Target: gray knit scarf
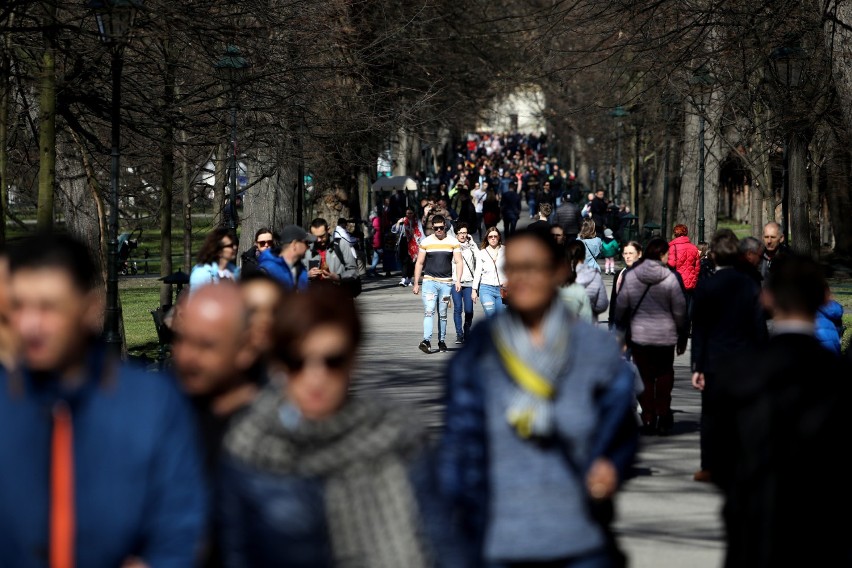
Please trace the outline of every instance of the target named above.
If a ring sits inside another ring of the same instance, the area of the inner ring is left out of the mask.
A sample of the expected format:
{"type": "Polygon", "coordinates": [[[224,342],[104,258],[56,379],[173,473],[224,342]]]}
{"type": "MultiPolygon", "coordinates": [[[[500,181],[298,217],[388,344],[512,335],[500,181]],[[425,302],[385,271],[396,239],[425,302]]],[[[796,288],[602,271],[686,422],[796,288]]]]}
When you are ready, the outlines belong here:
{"type": "MultiPolygon", "coordinates": [[[[558,389],[558,381],[566,372],[570,363],[569,342],[569,329],[574,318],[561,301],[557,298],[544,316],[543,327],[544,344],[540,346],[533,344],[530,334],[519,315],[509,310],[505,310],[494,319],[493,331],[495,342],[503,345],[521,359],[529,367],[535,371],[552,386],[558,389]]],[[[555,423],[552,399],[541,397],[519,386],[517,382],[512,380],[514,393],[509,399],[506,415],[507,419],[514,428],[515,416],[532,416],[530,438],[546,439],[554,435],[555,423]]]]}
{"type": "Polygon", "coordinates": [[[226,438],[225,446],[232,455],[256,468],[277,474],[321,478],[324,483],[325,508],[336,566],[342,568],[373,568],[426,567],[428,563],[415,496],[409,481],[407,465],[411,457],[424,448],[427,440],[425,432],[408,414],[364,400],[352,399],[333,417],[320,421],[301,420],[285,427],[280,418],[279,410],[285,403],[278,388],[267,388],[256,400],[250,412],[236,424],[226,438]]]}

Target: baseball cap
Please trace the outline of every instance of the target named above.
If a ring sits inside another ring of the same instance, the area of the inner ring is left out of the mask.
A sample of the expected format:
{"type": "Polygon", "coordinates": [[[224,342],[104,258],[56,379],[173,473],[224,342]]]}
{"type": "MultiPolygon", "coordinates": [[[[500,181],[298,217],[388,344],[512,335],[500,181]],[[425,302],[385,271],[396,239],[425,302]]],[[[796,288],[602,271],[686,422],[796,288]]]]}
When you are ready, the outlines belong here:
{"type": "Polygon", "coordinates": [[[283,245],[288,244],[294,241],[301,241],[309,243],[312,243],[316,241],[316,237],[309,233],[297,225],[288,225],[283,228],[279,242],[283,245]]]}
{"type": "Polygon", "coordinates": [[[610,229],[608,228],[604,230],[604,236],[608,238],[611,238],[613,235],[613,231],[610,229]]]}

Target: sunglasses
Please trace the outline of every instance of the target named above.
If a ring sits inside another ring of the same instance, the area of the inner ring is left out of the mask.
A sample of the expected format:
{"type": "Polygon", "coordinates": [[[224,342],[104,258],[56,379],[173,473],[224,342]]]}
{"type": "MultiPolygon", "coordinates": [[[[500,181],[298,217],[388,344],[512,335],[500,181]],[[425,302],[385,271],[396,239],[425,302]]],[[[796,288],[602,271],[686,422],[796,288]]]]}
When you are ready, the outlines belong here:
{"type": "Polygon", "coordinates": [[[433,230],[436,231],[442,231],[446,230],[446,227],[444,226],[433,226],[433,230]]]}
{"type": "Polygon", "coordinates": [[[348,363],[350,359],[349,353],[344,351],[339,353],[308,359],[290,355],[283,357],[283,361],[287,368],[292,372],[299,372],[303,370],[309,362],[322,365],[326,369],[330,371],[338,371],[343,369],[348,363]]]}
{"type": "Polygon", "coordinates": [[[498,239],[501,237],[498,235],[490,235],[486,238],[491,239],[498,239]]]}
{"type": "Polygon", "coordinates": [[[232,243],[226,244],[222,244],[219,248],[222,249],[233,248],[237,248],[237,243],[232,242],[232,243]]]}

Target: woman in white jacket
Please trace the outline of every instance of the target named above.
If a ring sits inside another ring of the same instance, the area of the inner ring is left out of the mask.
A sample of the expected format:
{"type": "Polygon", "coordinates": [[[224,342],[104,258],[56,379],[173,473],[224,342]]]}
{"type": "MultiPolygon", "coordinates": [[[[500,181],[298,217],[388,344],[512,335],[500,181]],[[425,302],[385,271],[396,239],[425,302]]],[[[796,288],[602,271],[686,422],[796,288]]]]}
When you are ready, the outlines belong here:
{"type": "Polygon", "coordinates": [[[474,272],[472,299],[475,304],[481,297],[481,303],[487,318],[504,309],[502,292],[506,279],[503,269],[505,261],[505,248],[502,242],[502,235],[496,227],[490,227],[486,232],[486,237],[483,241],[480,249],[477,253],[477,262],[474,272]]]}
{"type": "MultiPolygon", "coordinates": [[[[477,265],[477,247],[470,234],[470,226],[463,222],[457,225],[455,235],[461,246],[461,251],[463,262],[463,273],[460,279],[461,285],[461,290],[452,289],[453,315],[457,337],[456,344],[463,344],[471,329],[474,312],[473,291],[474,272],[477,265]],[[461,319],[464,312],[464,321],[461,319]]],[[[456,282],[456,267],[453,263],[453,278],[456,282]]]]}

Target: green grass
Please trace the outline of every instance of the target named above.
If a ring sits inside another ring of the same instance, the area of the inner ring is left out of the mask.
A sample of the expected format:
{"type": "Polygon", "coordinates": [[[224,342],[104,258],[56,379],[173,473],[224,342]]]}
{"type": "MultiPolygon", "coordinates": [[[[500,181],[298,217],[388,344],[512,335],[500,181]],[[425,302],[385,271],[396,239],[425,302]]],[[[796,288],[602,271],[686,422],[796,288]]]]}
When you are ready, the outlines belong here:
{"type": "MultiPolygon", "coordinates": [[[[718,221],[717,228],[720,229],[726,228],[732,230],[736,235],[740,239],[747,236],[751,236],[751,225],[730,219],[726,218],[720,218],[718,221]]],[[[710,238],[707,238],[707,242],[709,242],[710,238]]]]}
{"type": "Polygon", "coordinates": [[[159,306],[160,283],[155,280],[149,279],[125,279],[120,282],[120,295],[128,353],[134,356],[147,356],[156,359],[158,352],[158,339],[151,311],[159,306]]]}

